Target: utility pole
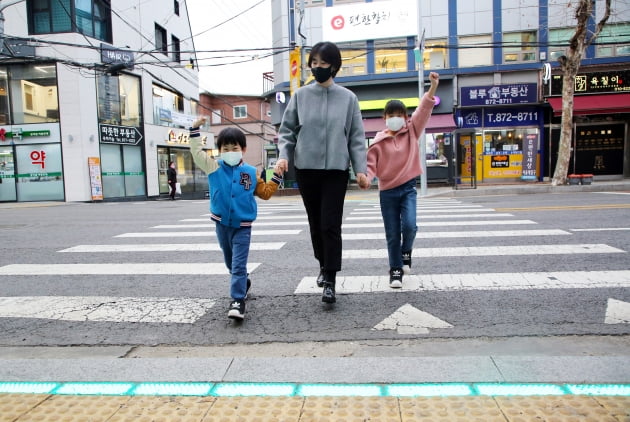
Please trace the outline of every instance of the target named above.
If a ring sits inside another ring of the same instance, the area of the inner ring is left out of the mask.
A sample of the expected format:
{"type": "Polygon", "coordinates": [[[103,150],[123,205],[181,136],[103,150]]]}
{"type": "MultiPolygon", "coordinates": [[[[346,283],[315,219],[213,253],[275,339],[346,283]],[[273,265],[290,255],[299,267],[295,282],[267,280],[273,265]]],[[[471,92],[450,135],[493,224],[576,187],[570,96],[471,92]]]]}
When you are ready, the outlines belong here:
{"type": "Polygon", "coordinates": [[[4,27],[5,20],[2,12],[5,8],[14,5],[24,0],[9,0],[7,1],[0,1],[0,53],[4,52],[5,48],[4,41],[5,40],[4,27]]]}
{"type": "MultiPolygon", "coordinates": [[[[419,99],[418,108],[424,93],[424,62],[423,58],[425,39],[425,32],[422,25],[421,0],[417,0],[418,40],[418,80],[419,99]]],[[[426,142],[425,131],[423,130],[419,137],[420,151],[420,163],[422,171],[421,178],[421,187],[420,196],[427,196],[427,177],[426,154],[426,142]]]]}

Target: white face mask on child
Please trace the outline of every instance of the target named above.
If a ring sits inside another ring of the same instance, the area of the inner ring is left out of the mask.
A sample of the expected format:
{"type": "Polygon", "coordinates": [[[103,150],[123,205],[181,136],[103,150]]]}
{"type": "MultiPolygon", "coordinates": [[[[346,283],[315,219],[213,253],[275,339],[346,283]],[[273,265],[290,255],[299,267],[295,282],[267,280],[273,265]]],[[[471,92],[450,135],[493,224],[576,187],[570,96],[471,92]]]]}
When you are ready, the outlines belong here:
{"type": "Polygon", "coordinates": [[[394,132],[396,132],[402,128],[404,124],[404,119],[401,117],[390,117],[386,119],[386,125],[388,129],[394,132]]]}
{"type": "Polygon", "coordinates": [[[235,166],[239,164],[242,158],[242,152],[238,151],[232,151],[230,152],[222,152],[220,156],[223,161],[227,164],[231,166],[235,166]]]}

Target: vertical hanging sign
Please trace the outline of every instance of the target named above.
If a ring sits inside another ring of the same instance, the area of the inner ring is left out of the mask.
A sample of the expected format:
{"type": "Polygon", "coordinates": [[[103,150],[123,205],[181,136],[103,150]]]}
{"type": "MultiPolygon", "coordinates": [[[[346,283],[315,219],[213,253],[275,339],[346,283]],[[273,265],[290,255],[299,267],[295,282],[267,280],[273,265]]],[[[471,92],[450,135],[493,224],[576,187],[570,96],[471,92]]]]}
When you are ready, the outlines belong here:
{"type": "Polygon", "coordinates": [[[93,201],[98,200],[103,200],[103,192],[101,176],[100,157],[88,157],[88,163],[90,180],[91,192],[91,197],[93,201]]]}

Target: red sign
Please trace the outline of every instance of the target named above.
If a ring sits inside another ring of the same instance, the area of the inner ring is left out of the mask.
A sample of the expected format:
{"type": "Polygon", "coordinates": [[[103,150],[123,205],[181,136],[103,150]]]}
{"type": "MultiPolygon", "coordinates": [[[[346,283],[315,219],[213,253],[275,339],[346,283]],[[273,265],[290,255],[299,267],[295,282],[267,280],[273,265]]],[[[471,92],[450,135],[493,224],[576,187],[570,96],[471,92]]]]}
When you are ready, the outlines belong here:
{"type": "Polygon", "coordinates": [[[46,156],[45,151],[39,151],[35,150],[30,153],[30,157],[32,161],[32,164],[36,165],[40,165],[43,170],[45,167],[45,160],[46,156]]]}
{"type": "Polygon", "coordinates": [[[345,21],[342,15],[336,15],[338,16],[334,16],[331,20],[331,27],[335,30],[339,30],[344,28],[345,22],[345,21]]]}

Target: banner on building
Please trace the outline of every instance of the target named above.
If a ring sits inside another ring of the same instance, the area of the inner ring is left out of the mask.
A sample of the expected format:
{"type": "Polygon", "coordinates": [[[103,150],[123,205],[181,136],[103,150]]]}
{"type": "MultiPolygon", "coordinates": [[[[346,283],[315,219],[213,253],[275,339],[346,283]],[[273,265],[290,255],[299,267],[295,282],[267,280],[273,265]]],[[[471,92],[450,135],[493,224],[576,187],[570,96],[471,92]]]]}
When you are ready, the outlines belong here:
{"type": "Polygon", "coordinates": [[[88,157],[88,163],[90,180],[91,192],[91,196],[92,200],[103,200],[103,190],[102,185],[101,174],[100,157],[88,157]]]}
{"type": "Polygon", "coordinates": [[[418,36],[417,0],[392,0],[366,3],[355,3],[348,5],[321,8],[322,14],[323,39],[334,42],[338,42],[411,36],[418,36]]]}
{"type": "Polygon", "coordinates": [[[295,49],[289,53],[290,77],[290,92],[291,96],[300,87],[301,81],[301,51],[299,47],[295,47],[295,49]]]}

